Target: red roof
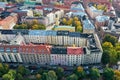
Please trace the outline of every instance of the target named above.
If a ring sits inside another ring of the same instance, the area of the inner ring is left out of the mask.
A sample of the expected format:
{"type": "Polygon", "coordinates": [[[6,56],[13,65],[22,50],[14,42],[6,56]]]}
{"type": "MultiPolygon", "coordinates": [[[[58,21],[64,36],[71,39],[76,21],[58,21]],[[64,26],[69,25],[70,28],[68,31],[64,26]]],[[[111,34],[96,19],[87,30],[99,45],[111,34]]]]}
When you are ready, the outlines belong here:
{"type": "Polygon", "coordinates": [[[19,51],[21,53],[30,53],[43,54],[50,54],[50,47],[46,45],[21,45],[19,51]]]}
{"type": "Polygon", "coordinates": [[[84,53],[83,48],[79,47],[68,47],[67,50],[67,54],[74,54],[72,55],[76,54],[75,55],[83,54],[84,53]]]}
{"type": "Polygon", "coordinates": [[[17,45],[0,45],[0,49],[3,49],[5,53],[6,52],[7,52],[8,49],[10,51],[8,52],[13,52],[13,49],[16,49],[18,51],[16,52],[22,53],[26,53],[26,54],[30,53],[41,54],[50,54],[50,46],[44,45],[35,45],[29,44],[31,45],[19,45],[21,46],[17,45]]]}
{"type": "Polygon", "coordinates": [[[43,9],[43,7],[41,6],[36,6],[35,10],[36,9],[43,9]]]}

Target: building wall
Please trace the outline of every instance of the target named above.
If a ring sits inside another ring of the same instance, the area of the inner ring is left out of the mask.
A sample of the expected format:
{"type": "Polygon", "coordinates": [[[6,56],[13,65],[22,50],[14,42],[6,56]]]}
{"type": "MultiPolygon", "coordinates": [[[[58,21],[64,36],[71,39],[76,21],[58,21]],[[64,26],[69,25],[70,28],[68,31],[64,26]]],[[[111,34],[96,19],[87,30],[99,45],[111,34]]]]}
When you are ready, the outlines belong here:
{"type": "Polygon", "coordinates": [[[32,35],[24,35],[25,40],[28,44],[29,42],[38,43],[46,43],[56,45],[73,45],[74,44],[76,46],[86,46],[86,44],[87,40],[85,38],[77,37],[61,36],[46,36],[32,35]]]}
{"type": "Polygon", "coordinates": [[[75,50],[72,51],[72,52],[67,50],[67,53],[65,54],[57,54],[59,53],[54,54],[50,54],[47,50],[48,49],[50,49],[50,47],[48,48],[45,46],[37,46],[33,45],[32,47],[32,45],[30,46],[26,45],[28,46],[23,45],[25,46],[18,46],[6,45],[4,46],[0,46],[0,60],[3,62],[15,62],[30,63],[36,63],[40,65],[46,65],[46,64],[50,65],[48,64],[53,65],[63,65],[72,66],[77,65],[88,64],[99,63],[101,62],[102,52],[89,52],[91,53],[87,52],[86,54],[82,51],[81,53],[81,49],[83,48],[76,47],[78,48],[74,47],[70,47],[75,50]]]}

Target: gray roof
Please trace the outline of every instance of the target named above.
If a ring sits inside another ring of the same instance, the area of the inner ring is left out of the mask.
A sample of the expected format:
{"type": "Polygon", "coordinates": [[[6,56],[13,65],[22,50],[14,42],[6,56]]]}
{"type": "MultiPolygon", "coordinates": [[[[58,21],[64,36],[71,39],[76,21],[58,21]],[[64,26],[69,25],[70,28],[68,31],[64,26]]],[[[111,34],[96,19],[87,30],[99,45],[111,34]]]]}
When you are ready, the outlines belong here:
{"type": "Polygon", "coordinates": [[[18,30],[0,30],[1,34],[7,34],[5,35],[12,34],[16,34],[21,33],[23,35],[32,35],[39,36],[37,35],[42,36],[63,36],[76,37],[82,37],[86,38],[90,35],[86,34],[84,34],[77,32],[61,31],[57,31],[49,30],[20,30],[16,29],[18,30]]]}
{"type": "Polygon", "coordinates": [[[87,19],[83,21],[83,29],[94,29],[95,28],[93,24],[92,24],[90,20],[87,19]]]}

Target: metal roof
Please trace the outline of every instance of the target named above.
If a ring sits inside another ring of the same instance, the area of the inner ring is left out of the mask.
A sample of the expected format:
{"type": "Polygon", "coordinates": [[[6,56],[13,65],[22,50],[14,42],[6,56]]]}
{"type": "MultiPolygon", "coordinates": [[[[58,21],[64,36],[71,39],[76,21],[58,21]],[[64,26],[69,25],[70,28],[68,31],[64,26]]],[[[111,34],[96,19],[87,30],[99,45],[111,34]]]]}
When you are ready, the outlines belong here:
{"type": "Polygon", "coordinates": [[[98,22],[103,22],[110,19],[109,18],[108,16],[97,16],[96,19],[98,22]]]}
{"type": "Polygon", "coordinates": [[[92,24],[90,20],[87,19],[83,21],[83,29],[94,29],[95,28],[93,24],[92,24]]]}
{"type": "Polygon", "coordinates": [[[46,31],[44,30],[29,30],[29,35],[37,35],[46,36],[46,31]]]}

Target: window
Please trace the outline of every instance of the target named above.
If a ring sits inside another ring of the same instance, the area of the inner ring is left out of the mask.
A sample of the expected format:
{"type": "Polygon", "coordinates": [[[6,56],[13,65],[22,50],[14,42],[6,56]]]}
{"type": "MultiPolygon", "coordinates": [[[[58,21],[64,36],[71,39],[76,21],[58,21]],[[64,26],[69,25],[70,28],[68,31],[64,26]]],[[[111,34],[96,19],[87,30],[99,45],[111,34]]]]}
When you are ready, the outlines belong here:
{"type": "Polygon", "coordinates": [[[17,52],[17,48],[13,48],[12,51],[12,52],[16,53],[17,52]]]}
{"type": "Polygon", "coordinates": [[[10,48],[6,48],[6,52],[10,52],[11,51],[10,48]]]}
{"type": "Polygon", "coordinates": [[[4,48],[2,46],[0,49],[0,52],[4,52],[4,48]]]}

